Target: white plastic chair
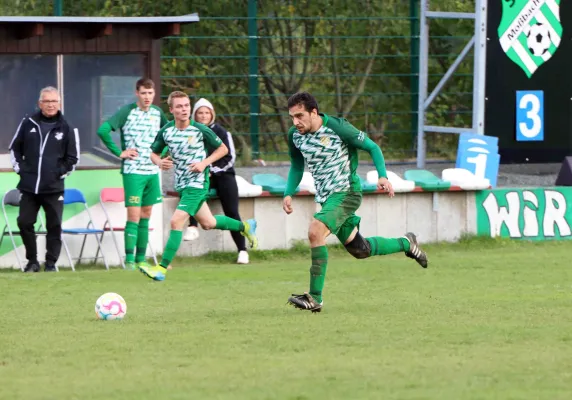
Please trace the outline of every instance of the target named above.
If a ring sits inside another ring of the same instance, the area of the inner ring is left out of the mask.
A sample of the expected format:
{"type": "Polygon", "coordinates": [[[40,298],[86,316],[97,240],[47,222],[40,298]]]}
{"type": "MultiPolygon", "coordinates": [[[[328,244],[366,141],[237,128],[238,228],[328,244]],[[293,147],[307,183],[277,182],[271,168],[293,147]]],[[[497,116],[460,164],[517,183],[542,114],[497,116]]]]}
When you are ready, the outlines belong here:
{"type": "Polygon", "coordinates": [[[481,190],[486,189],[490,187],[490,183],[489,179],[476,177],[473,173],[465,169],[461,168],[450,168],[442,170],[442,179],[451,183],[451,185],[460,187],[464,190],[481,190]]]}
{"type": "Polygon", "coordinates": [[[239,197],[256,197],[262,194],[263,190],[262,186],[253,184],[249,182],[244,178],[240,176],[236,175],[235,177],[236,181],[238,187],[239,197]]]}
{"type": "MultiPolygon", "coordinates": [[[[412,192],[415,188],[415,182],[407,180],[405,180],[400,177],[395,173],[391,171],[387,171],[388,179],[392,185],[395,192],[402,192],[400,193],[408,192],[412,192]]],[[[369,183],[377,183],[378,179],[378,174],[376,170],[367,172],[366,179],[369,183]]]]}
{"type": "Polygon", "coordinates": [[[316,191],[314,180],[310,172],[306,171],[303,174],[303,175],[302,179],[299,185],[299,189],[301,190],[305,190],[315,195],[316,191]]]}

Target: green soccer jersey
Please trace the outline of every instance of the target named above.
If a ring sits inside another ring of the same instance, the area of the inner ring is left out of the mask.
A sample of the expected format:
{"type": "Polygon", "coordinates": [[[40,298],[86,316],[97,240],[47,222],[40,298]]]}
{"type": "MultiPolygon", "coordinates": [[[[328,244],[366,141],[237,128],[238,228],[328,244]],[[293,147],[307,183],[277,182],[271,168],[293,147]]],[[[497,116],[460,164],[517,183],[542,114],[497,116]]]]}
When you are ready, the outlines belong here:
{"type": "Polygon", "coordinates": [[[291,128],[288,135],[290,156],[295,177],[289,176],[288,185],[285,195],[292,195],[300,181],[305,163],[313,177],[316,189],[316,202],[321,203],[325,202],[332,193],[354,191],[361,192],[361,182],[357,173],[358,161],[358,148],[370,152],[380,177],[386,177],[385,165],[381,151],[377,145],[368,138],[366,134],[353,126],[345,119],[332,117],[325,114],[320,114],[324,123],[317,131],[304,134],[300,134],[295,127],[291,128]]]}
{"type": "Polygon", "coordinates": [[[158,173],[158,167],[153,164],[150,159],[151,147],[155,139],[160,128],[168,123],[168,121],[161,109],[153,104],[148,111],[144,111],[139,108],[136,103],[132,103],[123,107],[108,120],[107,130],[119,131],[121,144],[121,151],[117,148],[109,133],[105,128],[105,124],[99,129],[98,133],[110,151],[118,157],[122,150],[131,149],[136,149],[138,153],[138,157],[134,160],[126,159],[122,160],[121,172],[124,174],[132,174],[149,175],[158,173]]]}
{"type": "Polygon", "coordinates": [[[211,129],[204,125],[191,120],[191,124],[185,129],[181,130],[176,127],[174,121],[170,122],[160,130],[151,148],[155,154],[162,154],[166,146],[174,163],[175,173],[175,190],[180,191],[186,188],[191,188],[208,189],[209,185],[209,170],[208,166],[202,173],[191,171],[190,164],[200,162],[207,158],[207,153],[216,149],[222,144],[221,140],[211,129]]]}

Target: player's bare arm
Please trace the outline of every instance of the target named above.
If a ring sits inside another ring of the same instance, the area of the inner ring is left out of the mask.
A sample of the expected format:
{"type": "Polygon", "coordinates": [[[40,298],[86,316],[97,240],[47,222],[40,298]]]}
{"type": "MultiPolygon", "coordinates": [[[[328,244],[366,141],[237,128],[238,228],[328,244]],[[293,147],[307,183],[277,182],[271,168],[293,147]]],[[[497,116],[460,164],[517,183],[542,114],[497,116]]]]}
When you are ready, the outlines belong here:
{"type": "Polygon", "coordinates": [[[292,197],[290,196],[285,196],[283,200],[283,210],[287,213],[285,214],[290,214],[293,212],[292,201],[292,197]]]}
{"type": "Polygon", "coordinates": [[[379,190],[383,190],[387,192],[390,198],[394,197],[395,195],[394,190],[391,183],[387,178],[383,177],[382,177],[378,179],[377,189],[378,188],[379,190]]]}
{"type": "Polygon", "coordinates": [[[163,158],[158,154],[154,153],[151,153],[151,160],[154,164],[158,166],[163,170],[168,170],[172,168],[173,166],[173,162],[170,156],[163,158]]]}
{"type": "Polygon", "coordinates": [[[210,165],[223,157],[228,154],[228,149],[225,144],[221,144],[211,155],[200,162],[190,164],[191,171],[196,172],[202,172],[210,165]]]}

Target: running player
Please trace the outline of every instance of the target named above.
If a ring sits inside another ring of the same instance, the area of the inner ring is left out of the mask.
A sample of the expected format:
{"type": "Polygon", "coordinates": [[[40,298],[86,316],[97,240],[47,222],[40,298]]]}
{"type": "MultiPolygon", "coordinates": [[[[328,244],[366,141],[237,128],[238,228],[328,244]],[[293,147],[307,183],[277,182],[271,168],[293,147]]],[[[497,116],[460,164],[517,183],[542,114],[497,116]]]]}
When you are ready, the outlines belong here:
{"type": "Polygon", "coordinates": [[[288,214],[293,213],[292,198],[302,178],[306,163],[315,181],[316,191],[315,201],[321,205],[321,210],[315,214],[309,228],[309,237],[311,249],[310,288],[309,293],[291,296],[287,301],[298,309],[320,312],[323,305],[322,295],[328,260],[326,238],[332,233],[343,243],[347,251],[356,258],[361,259],[373,256],[404,252],[406,256],[412,258],[424,268],[428,265],[427,255],[419,248],[415,235],[410,232],[399,238],[390,238],[376,237],[363,238],[359,232],[360,218],[355,213],[361,204],[362,196],[360,179],[357,174],[358,158],[358,148],[367,151],[372,158],[379,176],[378,188],[387,191],[390,197],[394,196],[393,188],[387,177],[384,159],[381,150],[367,135],[350,124],[347,120],[326,115],[318,112],[318,105],[314,97],[305,91],[293,95],[288,101],[289,113],[294,125],[289,131],[288,142],[291,161],[288,182],[283,201],[283,209],[288,214]]]}
{"type": "Polygon", "coordinates": [[[150,278],[159,281],[165,280],[167,269],[179,248],[183,235],[183,230],[187,225],[189,216],[194,216],[203,229],[219,229],[240,232],[248,241],[251,248],[257,248],[257,239],[255,235],[256,222],[253,218],[244,222],[221,215],[213,216],[206,202],[209,188],[209,166],[227,154],[228,149],[221,140],[210,128],[191,119],[191,107],[189,97],[183,92],[176,91],[169,94],[168,105],[175,119],[160,130],[152,147],[151,161],[165,170],[175,167],[175,189],[180,193],[180,201],[171,219],[171,230],[159,267],[142,266],[138,268],[150,278]],[[160,158],[166,147],[169,151],[169,157],[160,158]]]}

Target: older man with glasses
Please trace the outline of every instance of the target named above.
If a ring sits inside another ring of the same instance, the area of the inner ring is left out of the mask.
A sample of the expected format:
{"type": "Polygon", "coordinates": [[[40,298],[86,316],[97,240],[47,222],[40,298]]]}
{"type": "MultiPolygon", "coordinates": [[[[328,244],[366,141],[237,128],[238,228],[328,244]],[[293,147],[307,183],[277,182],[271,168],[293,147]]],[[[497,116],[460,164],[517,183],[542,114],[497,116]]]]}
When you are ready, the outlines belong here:
{"type": "Polygon", "coordinates": [[[61,246],[62,219],[64,199],[64,179],[74,170],[79,159],[79,132],[67,122],[60,111],[60,95],[55,87],[46,87],[40,91],[38,104],[40,111],[35,114],[23,118],[10,144],[11,159],[14,170],[20,177],[18,188],[22,194],[18,219],[18,224],[26,251],[27,265],[24,272],[37,272],[41,269],[37,258],[36,235],[34,229],[40,207],[45,210],[47,231],[45,272],[56,271],[55,266],[60,254],[61,246]]]}

